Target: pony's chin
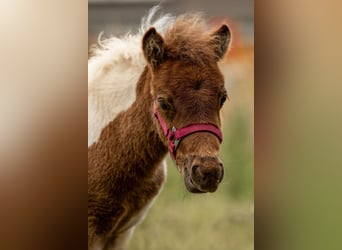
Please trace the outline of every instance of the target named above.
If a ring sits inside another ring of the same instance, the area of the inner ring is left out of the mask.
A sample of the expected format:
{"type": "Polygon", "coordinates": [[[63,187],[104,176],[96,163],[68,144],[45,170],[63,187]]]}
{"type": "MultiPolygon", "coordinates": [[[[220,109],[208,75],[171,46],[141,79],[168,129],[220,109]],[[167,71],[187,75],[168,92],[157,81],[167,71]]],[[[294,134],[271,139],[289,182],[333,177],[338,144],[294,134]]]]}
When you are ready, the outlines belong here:
{"type": "Polygon", "coordinates": [[[185,185],[188,191],[192,193],[206,193],[206,192],[199,189],[194,185],[190,177],[187,179],[185,179],[185,185]]]}
{"type": "Polygon", "coordinates": [[[184,182],[186,187],[189,192],[194,193],[206,193],[206,192],[199,189],[193,182],[190,175],[189,175],[188,171],[184,171],[184,182]]]}

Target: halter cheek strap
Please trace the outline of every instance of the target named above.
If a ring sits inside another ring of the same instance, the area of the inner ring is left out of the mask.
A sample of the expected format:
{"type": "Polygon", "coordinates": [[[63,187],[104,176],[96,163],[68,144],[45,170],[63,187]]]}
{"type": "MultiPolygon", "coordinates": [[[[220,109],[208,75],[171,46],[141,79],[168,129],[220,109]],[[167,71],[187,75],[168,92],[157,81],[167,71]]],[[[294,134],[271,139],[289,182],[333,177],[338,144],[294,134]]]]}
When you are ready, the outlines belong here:
{"type": "Polygon", "coordinates": [[[192,124],[179,129],[172,127],[172,129],[169,129],[165,121],[161,116],[155,108],[153,111],[154,116],[156,117],[160,124],[162,128],[163,132],[165,136],[168,140],[170,153],[173,159],[176,160],[176,151],[182,138],[183,138],[193,133],[200,132],[209,132],[217,136],[221,144],[222,140],[222,133],[219,128],[218,129],[215,125],[208,123],[204,123],[192,124]]]}

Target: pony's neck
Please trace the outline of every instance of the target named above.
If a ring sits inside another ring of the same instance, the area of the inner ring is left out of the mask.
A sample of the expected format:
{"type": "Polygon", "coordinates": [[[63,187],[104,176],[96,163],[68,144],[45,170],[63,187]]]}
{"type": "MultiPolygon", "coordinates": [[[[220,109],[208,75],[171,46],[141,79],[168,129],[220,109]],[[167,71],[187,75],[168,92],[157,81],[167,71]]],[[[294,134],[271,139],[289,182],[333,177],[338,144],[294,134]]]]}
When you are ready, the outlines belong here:
{"type": "Polygon", "coordinates": [[[153,105],[153,99],[151,93],[150,83],[151,79],[151,73],[147,66],[146,66],[137,84],[136,91],[136,99],[130,108],[126,111],[129,119],[125,125],[129,124],[133,125],[130,137],[136,141],[131,145],[136,153],[136,161],[138,165],[144,163],[147,165],[152,166],[160,162],[165,156],[168,149],[162,141],[156,127],[157,124],[152,111],[153,105]]]}
{"type": "MultiPolygon", "coordinates": [[[[162,141],[157,130],[155,119],[152,112],[153,101],[150,89],[151,74],[146,66],[137,84],[136,91],[136,99],[133,103],[127,110],[122,112],[102,130],[99,140],[95,144],[90,147],[91,160],[98,161],[106,161],[107,165],[110,161],[111,171],[129,171],[136,172],[141,176],[148,175],[152,173],[165,156],[167,152],[167,147],[162,141]]],[[[89,164],[97,164],[95,161],[89,164]]]]}

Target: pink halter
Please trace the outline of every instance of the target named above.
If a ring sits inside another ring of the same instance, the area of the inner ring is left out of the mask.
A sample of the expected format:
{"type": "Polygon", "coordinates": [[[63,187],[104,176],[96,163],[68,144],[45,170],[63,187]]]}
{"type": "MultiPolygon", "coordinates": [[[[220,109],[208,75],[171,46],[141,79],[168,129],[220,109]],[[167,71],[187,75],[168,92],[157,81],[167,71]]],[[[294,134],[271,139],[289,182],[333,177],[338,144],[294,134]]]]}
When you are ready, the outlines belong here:
{"type": "Polygon", "coordinates": [[[169,144],[169,150],[171,155],[174,160],[176,160],[176,151],[180,142],[182,138],[186,137],[186,136],[196,132],[210,132],[217,136],[221,144],[222,140],[222,133],[219,128],[218,129],[215,125],[208,123],[204,123],[192,124],[179,129],[177,129],[174,127],[171,129],[168,128],[165,121],[160,115],[156,109],[154,109],[153,113],[159,122],[162,128],[164,134],[168,140],[169,144]]]}

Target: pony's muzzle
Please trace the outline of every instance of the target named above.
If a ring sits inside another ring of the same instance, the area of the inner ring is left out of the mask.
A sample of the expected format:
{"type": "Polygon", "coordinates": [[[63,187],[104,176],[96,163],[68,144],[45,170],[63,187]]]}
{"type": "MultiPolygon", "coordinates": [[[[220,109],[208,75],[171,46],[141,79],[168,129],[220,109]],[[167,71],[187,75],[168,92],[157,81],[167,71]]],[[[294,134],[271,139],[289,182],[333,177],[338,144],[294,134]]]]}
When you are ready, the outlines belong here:
{"type": "Polygon", "coordinates": [[[197,189],[201,192],[215,192],[219,184],[222,180],[224,175],[224,170],[223,165],[221,160],[216,157],[208,157],[210,156],[205,157],[195,156],[190,163],[188,167],[189,173],[189,182],[190,191],[197,189]]]}

